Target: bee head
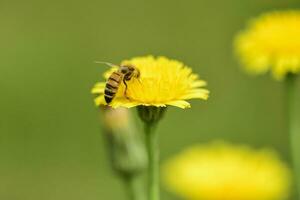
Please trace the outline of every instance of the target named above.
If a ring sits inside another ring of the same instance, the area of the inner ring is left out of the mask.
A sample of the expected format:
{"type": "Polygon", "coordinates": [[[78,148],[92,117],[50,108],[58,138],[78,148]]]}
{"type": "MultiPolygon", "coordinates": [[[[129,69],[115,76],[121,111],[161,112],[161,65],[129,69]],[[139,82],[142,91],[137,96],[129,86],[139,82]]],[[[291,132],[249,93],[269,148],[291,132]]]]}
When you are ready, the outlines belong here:
{"type": "Polygon", "coordinates": [[[122,67],[121,65],[119,71],[123,74],[124,74],[126,79],[128,80],[132,78],[133,77],[139,78],[140,77],[140,73],[138,69],[132,65],[123,65],[122,67]]]}
{"type": "Polygon", "coordinates": [[[119,69],[120,72],[124,74],[126,74],[130,72],[132,67],[133,66],[127,65],[121,65],[119,69]]]}

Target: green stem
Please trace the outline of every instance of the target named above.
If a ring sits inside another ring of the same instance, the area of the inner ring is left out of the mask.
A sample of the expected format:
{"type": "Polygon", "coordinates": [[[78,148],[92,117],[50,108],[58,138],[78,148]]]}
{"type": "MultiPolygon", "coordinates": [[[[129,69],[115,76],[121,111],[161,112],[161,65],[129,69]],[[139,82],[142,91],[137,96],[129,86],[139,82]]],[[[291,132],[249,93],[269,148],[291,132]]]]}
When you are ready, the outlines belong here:
{"type": "Polygon", "coordinates": [[[155,125],[154,123],[145,123],[146,144],[149,162],[148,169],[148,187],[149,191],[148,192],[148,200],[159,200],[159,153],[158,140],[158,136],[156,132],[154,131],[155,125]]]}
{"type": "Polygon", "coordinates": [[[142,185],[138,175],[127,175],[129,176],[124,176],[125,186],[126,186],[126,190],[128,193],[128,200],[145,200],[145,195],[143,185],[142,185]]]}
{"type": "Polygon", "coordinates": [[[299,173],[300,167],[300,101],[297,97],[296,88],[296,76],[294,75],[289,75],[287,78],[286,82],[287,110],[288,129],[290,141],[290,149],[292,160],[294,172],[294,174],[296,182],[296,186],[298,194],[298,198],[300,198],[300,171],[299,173]]]}

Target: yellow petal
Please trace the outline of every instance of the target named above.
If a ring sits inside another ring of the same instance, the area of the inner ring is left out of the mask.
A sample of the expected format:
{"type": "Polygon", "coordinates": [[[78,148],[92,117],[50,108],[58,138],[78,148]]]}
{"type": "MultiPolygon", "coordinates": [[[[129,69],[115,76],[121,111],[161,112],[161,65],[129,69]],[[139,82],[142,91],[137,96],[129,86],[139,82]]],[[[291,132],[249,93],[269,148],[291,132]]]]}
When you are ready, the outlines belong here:
{"type": "Polygon", "coordinates": [[[198,81],[194,81],[191,85],[192,88],[203,87],[207,85],[206,81],[200,80],[196,80],[198,81]]]}
{"type": "Polygon", "coordinates": [[[182,99],[190,99],[197,98],[206,100],[208,97],[209,91],[205,89],[194,89],[192,90],[191,90],[186,94],[182,96],[182,99]]]}
{"type": "Polygon", "coordinates": [[[185,109],[186,108],[190,108],[190,104],[186,101],[182,100],[174,100],[176,101],[172,101],[165,103],[168,105],[170,105],[185,109]]]}
{"type": "Polygon", "coordinates": [[[105,103],[104,95],[101,95],[95,98],[95,103],[97,106],[102,105],[107,105],[106,101],[105,103]]]}
{"type": "Polygon", "coordinates": [[[105,87],[106,83],[102,82],[98,83],[92,88],[91,93],[94,94],[103,94],[104,92],[105,87]]]}

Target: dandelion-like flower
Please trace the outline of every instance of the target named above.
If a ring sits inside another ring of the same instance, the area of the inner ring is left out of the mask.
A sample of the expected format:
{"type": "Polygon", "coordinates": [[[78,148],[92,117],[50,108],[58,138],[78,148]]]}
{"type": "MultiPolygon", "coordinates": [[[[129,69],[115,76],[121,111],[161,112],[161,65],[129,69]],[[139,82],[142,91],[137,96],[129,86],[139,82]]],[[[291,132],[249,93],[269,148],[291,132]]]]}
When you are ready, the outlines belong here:
{"type": "MultiPolygon", "coordinates": [[[[147,56],[143,57],[136,57],[122,62],[121,65],[131,65],[136,67],[140,72],[140,78],[133,78],[127,82],[128,88],[127,86],[126,95],[124,94],[125,90],[125,86],[122,82],[119,87],[116,95],[109,104],[112,107],[126,107],[128,108],[141,105],[146,106],[164,107],[168,105],[176,106],[182,108],[187,108],[191,105],[185,100],[192,99],[207,99],[209,91],[201,87],[206,86],[206,82],[199,79],[197,74],[192,73],[191,68],[176,60],[169,59],[165,57],[160,57],[147,56]]],[[[95,101],[96,105],[106,105],[104,97],[105,82],[101,82],[96,84],[91,92],[97,95],[95,101]]],[[[105,72],[104,77],[107,81],[108,77],[118,68],[115,67],[105,72]]]]}
{"type": "Polygon", "coordinates": [[[259,74],[270,71],[275,78],[279,80],[284,78],[288,73],[296,74],[300,72],[300,11],[280,11],[267,13],[262,15],[256,19],[252,20],[248,25],[246,30],[240,32],[236,38],[235,45],[236,52],[239,57],[241,62],[250,73],[259,74]]]}
{"type": "Polygon", "coordinates": [[[291,177],[288,167],[279,159],[275,153],[269,150],[254,150],[245,146],[234,146],[223,143],[215,143],[208,145],[191,147],[181,153],[166,163],[163,168],[165,180],[169,189],[175,192],[186,199],[197,200],[281,200],[286,199],[289,193],[291,177]]]}

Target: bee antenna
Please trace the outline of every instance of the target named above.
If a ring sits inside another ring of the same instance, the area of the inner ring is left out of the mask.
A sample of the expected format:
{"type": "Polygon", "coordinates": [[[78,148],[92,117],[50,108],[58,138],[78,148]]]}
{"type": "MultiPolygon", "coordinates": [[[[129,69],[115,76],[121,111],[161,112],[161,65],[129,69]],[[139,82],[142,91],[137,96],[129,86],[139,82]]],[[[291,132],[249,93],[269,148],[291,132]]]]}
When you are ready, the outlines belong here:
{"type": "Polygon", "coordinates": [[[108,62],[96,61],[94,61],[95,63],[108,65],[108,66],[112,67],[117,66],[119,66],[108,62]]]}

